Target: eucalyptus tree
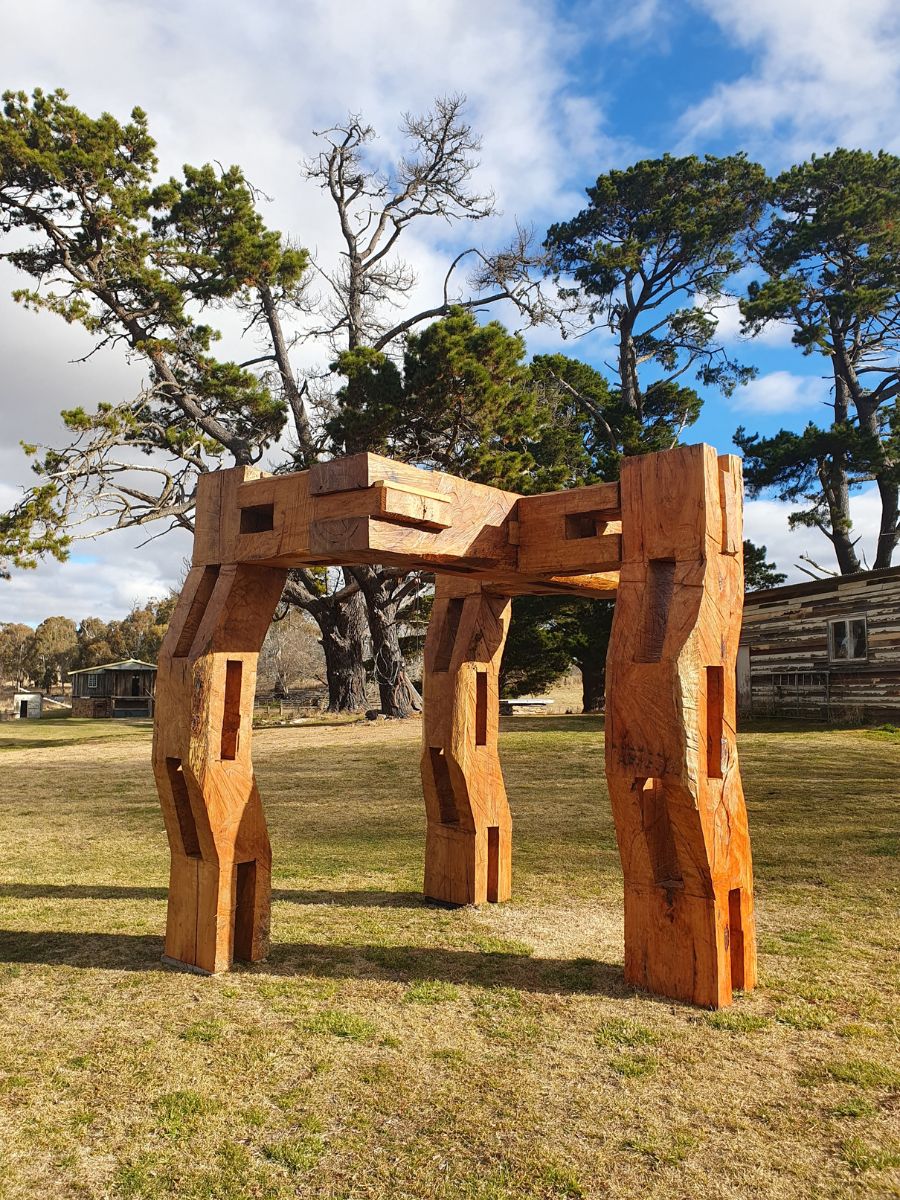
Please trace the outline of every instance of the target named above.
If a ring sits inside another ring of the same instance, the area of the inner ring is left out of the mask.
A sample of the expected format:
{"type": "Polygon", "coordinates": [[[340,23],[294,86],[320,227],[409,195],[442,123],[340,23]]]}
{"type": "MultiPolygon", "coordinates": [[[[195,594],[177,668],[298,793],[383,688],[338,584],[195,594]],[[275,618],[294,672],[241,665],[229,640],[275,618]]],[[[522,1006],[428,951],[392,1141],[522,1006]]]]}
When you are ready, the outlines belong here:
{"type": "MultiPolygon", "coordinates": [[[[482,221],[495,213],[494,196],[473,187],[480,141],[464,117],[464,98],[457,95],[438,99],[425,115],[405,115],[400,129],[408,150],[395,164],[379,164],[371,154],[375,131],[357,115],[320,133],[322,150],[305,164],[306,177],[326,192],[333,206],[343,248],[336,267],[314,262],[320,286],[313,305],[315,317],[305,335],[332,349],[330,372],[308,381],[330,439],[328,452],[385,451],[420,462],[436,461],[429,451],[431,432],[426,421],[419,421],[420,438],[414,446],[391,434],[393,429],[419,401],[405,396],[399,366],[407,339],[420,327],[455,310],[465,312],[508,301],[529,325],[552,317],[534,269],[542,261],[525,229],[517,229],[513,242],[491,253],[474,243],[458,250],[447,266],[439,295],[421,299],[415,272],[400,254],[408,229],[436,220],[452,226],[482,221]]],[[[417,594],[416,581],[373,567],[355,567],[351,573],[365,598],[382,709],[388,715],[403,716],[421,705],[403,657],[397,618],[417,594]]]]}
{"type": "Polygon", "coordinates": [[[12,683],[17,691],[25,676],[29,645],[34,632],[32,628],[19,622],[2,622],[0,626],[0,679],[4,683],[12,683]]]}

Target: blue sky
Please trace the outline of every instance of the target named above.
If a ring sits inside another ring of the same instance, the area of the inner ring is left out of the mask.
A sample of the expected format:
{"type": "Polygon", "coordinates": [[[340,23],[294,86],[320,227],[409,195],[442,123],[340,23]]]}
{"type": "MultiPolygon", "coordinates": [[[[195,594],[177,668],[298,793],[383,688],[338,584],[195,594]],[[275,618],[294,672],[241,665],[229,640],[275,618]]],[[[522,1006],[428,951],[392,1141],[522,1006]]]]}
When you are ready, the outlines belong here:
{"type": "MultiPolygon", "coordinates": [[[[43,0],[24,6],[0,0],[5,37],[0,41],[0,78],[5,88],[65,87],[78,106],[125,116],[135,103],[148,110],[165,172],[177,171],[183,162],[239,162],[267,196],[267,220],[314,250],[325,266],[336,260],[338,246],[331,212],[321,195],[302,182],[297,163],[317,147],[311,131],[358,110],[379,129],[378,153],[389,159],[399,151],[398,115],[425,108],[436,94],[466,92],[472,124],[484,136],[479,182],[496,189],[502,214],[476,231],[489,243],[506,237],[516,217],[542,230],[582,207],[585,187],[603,171],[662,153],[728,153],[742,148],[772,171],[839,144],[900,151],[900,7],[892,0],[612,0],[444,0],[440,5],[420,0],[272,0],[253,6],[227,0],[43,0]]],[[[24,314],[7,297],[19,280],[0,264],[0,506],[8,505],[29,477],[18,439],[60,444],[60,408],[133,396],[143,374],[112,353],[73,365],[91,346],[85,335],[50,316],[24,314]]],[[[161,538],[142,546],[137,533],[124,532],[81,544],[69,564],[49,563],[0,587],[0,620],[39,620],[50,614],[120,616],[134,603],[178,583],[189,544],[185,537],[161,538]]],[[[701,420],[687,436],[727,450],[738,423],[763,433],[818,417],[827,392],[822,362],[791,349],[785,330],[771,330],[764,339],[741,345],[733,310],[721,324],[731,348],[759,368],[758,380],[731,400],[710,393],[701,420]]],[[[816,531],[788,532],[785,507],[765,497],[747,504],[747,529],[793,577],[802,552],[830,564],[831,548],[816,531]]],[[[462,238],[436,225],[410,237],[405,253],[419,276],[418,298],[434,298],[448,254],[462,238]]],[[[871,494],[855,500],[854,516],[866,546],[877,511],[871,494]]],[[[577,353],[602,362],[602,335],[578,342],[577,353]]],[[[541,330],[527,335],[533,352],[554,347],[552,336],[541,330]]]]}

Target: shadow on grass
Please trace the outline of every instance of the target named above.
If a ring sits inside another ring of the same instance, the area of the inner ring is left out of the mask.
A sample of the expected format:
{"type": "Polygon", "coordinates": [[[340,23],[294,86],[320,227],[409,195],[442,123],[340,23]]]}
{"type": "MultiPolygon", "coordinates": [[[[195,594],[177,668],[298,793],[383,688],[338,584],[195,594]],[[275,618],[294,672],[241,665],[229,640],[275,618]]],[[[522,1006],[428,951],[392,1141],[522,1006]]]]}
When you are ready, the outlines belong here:
{"type": "Polygon", "coordinates": [[[254,719],[253,732],[288,732],[306,728],[334,728],[338,727],[351,728],[367,724],[362,716],[355,718],[348,719],[309,717],[301,718],[295,721],[266,723],[262,720],[258,723],[254,719]]]}
{"type": "Polygon", "coordinates": [[[47,749],[68,748],[76,745],[80,746],[114,740],[115,734],[105,735],[102,734],[83,738],[64,739],[60,738],[21,738],[0,740],[0,752],[39,749],[47,749]]]}
{"type": "Polygon", "coordinates": [[[553,732],[595,734],[604,729],[604,719],[602,715],[594,713],[553,716],[528,717],[517,715],[500,717],[500,732],[505,733],[519,733],[523,732],[546,733],[553,732]]]}
{"type": "MultiPolygon", "coordinates": [[[[618,965],[585,958],[571,960],[538,958],[519,954],[493,953],[438,947],[285,943],[273,945],[267,963],[237,965],[236,971],[245,978],[359,978],[407,983],[434,980],[485,987],[506,987],[536,993],[591,993],[623,998],[632,993],[618,965]]],[[[160,964],[164,941],[159,937],[117,933],[35,932],[0,930],[0,964],[27,964],[121,971],[163,972],[169,970],[160,964]]]]}
{"type": "MultiPolygon", "coordinates": [[[[71,900],[166,900],[169,893],[166,887],[81,884],[0,883],[0,898],[27,900],[49,899],[71,900]]],[[[302,890],[274,888],[272,892],[273,901],[304,905],[330,905],[344,907],[424,908],[441,906],[417,892],[392,892],[377,890],[347,890],[335,891],[324,889],[302,890]]]]}

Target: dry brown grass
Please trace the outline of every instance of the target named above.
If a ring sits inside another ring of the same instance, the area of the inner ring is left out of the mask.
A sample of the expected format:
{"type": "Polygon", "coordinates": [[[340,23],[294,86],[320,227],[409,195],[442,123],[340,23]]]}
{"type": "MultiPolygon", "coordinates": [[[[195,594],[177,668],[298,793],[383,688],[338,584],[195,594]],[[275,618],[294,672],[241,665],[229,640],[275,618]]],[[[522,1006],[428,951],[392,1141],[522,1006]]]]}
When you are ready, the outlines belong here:
{"type": "Polygon", "coordinates": [[[415,723],[266,730],[256,736],[256,758],[276,854],[274,945],[269,963],[208,980],[160,968],[168,854],[149,772],[149,729],[108,722],[0,726],[0,832],[5,850],[0,894],[0,1197],[230,1199],[295,1197],[474,1200],[577,1197],[787,1198],[900,1195],[897,883],[899,738],[858,732],[758,730],[741,739],[756,858],[763,985],[729,1012],[713,1015],[632,992],[621,982],[621,881],[602,773],[602,728],[594,718],[516,718],[505,721],[502,748],[515,819],[514,902],[498,908],[446,910],[419,899],[423,822],[416,774],[418,728],[415,723]]]}

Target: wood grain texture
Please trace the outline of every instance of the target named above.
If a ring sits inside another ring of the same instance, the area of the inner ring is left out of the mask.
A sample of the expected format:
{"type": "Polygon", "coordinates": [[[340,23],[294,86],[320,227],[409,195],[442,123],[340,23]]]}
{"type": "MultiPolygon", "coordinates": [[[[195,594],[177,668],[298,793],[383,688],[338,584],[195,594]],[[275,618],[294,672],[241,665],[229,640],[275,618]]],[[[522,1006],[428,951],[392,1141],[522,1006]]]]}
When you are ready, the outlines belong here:
{"type": "Polygon", "coordinates": [[[198,522],[193,561],[196,566],[238,561],[274,567],[331,564],[390,564],[417,570],[453,569],[492,584],[497,594],[596,594],[615,590],[621,546],[618,484],[601,484],[571,492],[525,497],[437,472],[429,472],[371,454],[360,454],[289,475],[267,476],[252,468],[212,473],[202,479],[198,495],[198,522]],[[588,537],[583,533],[593,516],[596,526],[588,537]]]}
{"type": "Polygon", "coordinates": [[[425,649],[422,775],[426,809],[425,894],[450,904],[505,901],[511,890],[511,820],[498,754],[499,669],[515,593],[618,594],[607,668],[606,768],[625,881],[625,971],[629,982],[670,997],[712,1007],[729,1003],[734,989],[754,987],[756,970],[752,872],[746,814],[735,746],[735,668],[743,594],[740,463],[703,445],[623,460],[621,482],[528,498],[363,453],[287,476],[267,477],[248,467],[205,476],[198,491],[194,561],[160,653],[153,760],[172,856],[166,959],[200,971],[226,970],[235,956],[255,960],[266,955],[272,856],[251,763],[252,705],[258,654],[290,565],[376,563],[437,570],[436,594],[425,649]]]}
{"type": "Polygon", "coordinates": [[[425,647],[423,742],[421,767],[427,819],[424,892],[431,898],[453,904],[479,904],[509,899],[511,884],[511,820],[498,753],[499,696],[499,668],[509,625],[511,605],[507,597],[486,594],[477,582],[439,575],[425,647]]]}
{"type": "Polygon", "coordinates": [[[240,472],[220,472],[221,479],[208,486],[197,516],[197,541],[201,563],[190,571],[159,654],[153,765],[171,853],[171,862],[165,956],[168,961],[208,973],[229,969],[235,955],[255,962],[268,953],[271,854],[264,816],[251,762],[252,715],[258,653],[283,587],[286,571],[234,563],[210,564],[209,558],[237,521],[236,492],[243,481],[240,472]],[[226,511],[215,509],[214,496],[226,511]]]}
{"type": "Polygon", "coordinates": [[[729,1005],[735,988],[751,989],[757,977],[750,844],[735,742],[735,667],[743,597],[740,460],[718,455],[708,446],[695,446],[623,461],[621,483],[624,552],[607,665],[606,767],[625,881],[625,975],[631,983],[657,993],[709,1007],[729,1005]]]}
{"type": "Polygon", "coordinates": [[[517,565],[520,572],[534,574],[590,573],[618,568],[621,557],[621,509],[619,484],[604,483],[557,493],[540,494],[521,498],[516,509],[518,556],[517,565]]]}

